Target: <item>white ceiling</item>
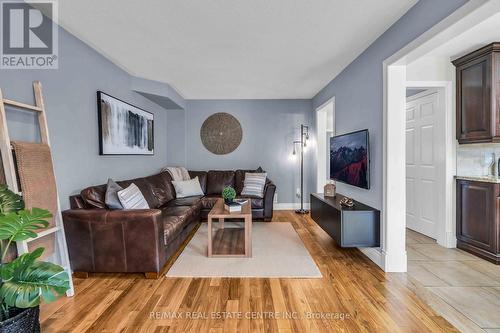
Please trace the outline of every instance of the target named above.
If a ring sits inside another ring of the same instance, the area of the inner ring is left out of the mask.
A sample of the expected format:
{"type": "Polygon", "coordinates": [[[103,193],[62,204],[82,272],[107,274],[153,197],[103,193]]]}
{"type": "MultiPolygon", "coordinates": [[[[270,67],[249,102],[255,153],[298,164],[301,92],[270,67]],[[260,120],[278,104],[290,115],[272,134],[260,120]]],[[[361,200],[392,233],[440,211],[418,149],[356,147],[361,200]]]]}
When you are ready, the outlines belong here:
{"type": "Polygon", "coordinates": [[[130,0],[59,0],[59,21],[61,25],[133,75],[168,83],[187,99],[256,99],[311,98],[412,6],[417,0],[223,0],[152,0],[148,1],[130,0]]]}
{"type": "Polygon", "coordinates": [[[498,13],[485,20],[463,33],[441,45],[427,54],[425,57],[436,57],[438,58],[442,57],[453,60],[458,58],[480,48],[493,42],[500,42],[500,13],[498,13]]]}

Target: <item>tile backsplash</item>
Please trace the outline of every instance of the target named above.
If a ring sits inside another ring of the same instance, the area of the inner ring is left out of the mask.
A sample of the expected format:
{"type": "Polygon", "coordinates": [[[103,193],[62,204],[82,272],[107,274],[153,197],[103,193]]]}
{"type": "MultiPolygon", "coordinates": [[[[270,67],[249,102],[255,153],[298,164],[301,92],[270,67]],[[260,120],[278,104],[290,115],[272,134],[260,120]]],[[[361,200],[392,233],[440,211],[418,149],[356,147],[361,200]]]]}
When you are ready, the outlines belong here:
{"type": "Polygon", "coordinates": [[[468,175],[473,176],[482,176],[491,174],[490,167],[492,161],[494,160],[494,171],[497,176],[497,168],[498,158],[500,158],[500,144],[473,144],[457,145],[457,175],[466,176],[468,175]]]}

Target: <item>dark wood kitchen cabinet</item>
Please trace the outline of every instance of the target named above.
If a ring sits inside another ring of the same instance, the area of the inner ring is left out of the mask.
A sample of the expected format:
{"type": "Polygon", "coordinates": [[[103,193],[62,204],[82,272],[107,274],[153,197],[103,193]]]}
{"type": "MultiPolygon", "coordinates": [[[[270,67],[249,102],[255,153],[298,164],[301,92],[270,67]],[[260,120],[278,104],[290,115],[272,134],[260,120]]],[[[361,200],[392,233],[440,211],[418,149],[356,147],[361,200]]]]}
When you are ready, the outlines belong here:
{"type": "Polygon", "coordinates": [[[496,264],[500,264],[500,184],[477,181],[463,180],[458,179],[457,182],[457,190],[456,194],[457,200],[457,212],[456,216],[457,220],[456,232],[457,238],[457,247],[496,264]]]}
{"type": "Polygon", "coordinates": [[[500,43],[493,43],[453,61],[456,68],[456,130],[457,140],[461,143],[500,142],[500,43]]]}

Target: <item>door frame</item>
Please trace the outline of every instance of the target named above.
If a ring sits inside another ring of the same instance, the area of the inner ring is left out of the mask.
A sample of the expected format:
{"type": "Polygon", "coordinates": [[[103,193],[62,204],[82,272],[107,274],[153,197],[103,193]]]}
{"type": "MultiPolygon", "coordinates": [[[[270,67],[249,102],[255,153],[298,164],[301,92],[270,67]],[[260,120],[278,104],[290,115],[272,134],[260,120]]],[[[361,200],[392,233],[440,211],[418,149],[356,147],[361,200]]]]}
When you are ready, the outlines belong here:
{"type": "MultiPolygon", "coordinates": [[[[378,257],[372,257],[374,261],[387,272],[406,272],[407,268],[405,220],[406,216],[405,151],[405,130],[406,124],[403,110],[406,103],[406,65],[422,57],[443,43],[457,36],[500,11],[500,2],[487,0],[470,0],[451,14],[395,53],[383,61],[382,67],[383,79],[383,195],[382,218],[382,249],[378,257]]],[[[449,138],[453,141],[454,137],[449,138]]]]}
{"type": "MultiPolygon", "coordinates": [[[[315,109],[316,127],[316,137],[318,141],[319,139],[319,123],[320,119],[317,114],[329,104],[331,103],[332,105],[333,121],[333,131],[335,135],[335,127],[336,123],[335,118],[335,96],[333,96],[320,105],[315,109]]],[[[323,191],[319,184],[320,176],[319,168],[320,164],[320,157],[319,159],[320,153],[319,144],[317,144],[316,151],[316,188],[318,192],[318,193],[322,193],[323,191]]]]}
{"type": "MultiPolygon", "coordinates": [[[[406,81],[406,88],[415,88],[426,89],[436,91],[438,95],[439,119],[440,124],[444,131],[444,165],[441,166],[438,177],[438,198],[443,198],[443,200],[439,200],[437,224],[436,227],[436,240],[439,245],[448,248],[452,248],[456,247],[455,225],[455,195],[454,176],[456,172],[456,162],[455,127],[455,122],[453,85],[453,81],[406,81]]],[[[422,92],[408,98],[415,99],[426,95],[430,92],[422,92]]]]}

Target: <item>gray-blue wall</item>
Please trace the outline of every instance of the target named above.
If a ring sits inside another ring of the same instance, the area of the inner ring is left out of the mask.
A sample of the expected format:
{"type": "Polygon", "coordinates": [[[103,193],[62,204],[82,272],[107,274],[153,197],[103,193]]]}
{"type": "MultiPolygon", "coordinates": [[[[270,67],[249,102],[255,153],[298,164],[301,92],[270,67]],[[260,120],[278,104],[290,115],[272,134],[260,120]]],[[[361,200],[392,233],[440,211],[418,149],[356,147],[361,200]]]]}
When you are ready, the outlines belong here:
{"type": "MultiPolygon", "coordinates": [[[[186,114],[186,138],[187,164],[188,168],[204,170],[213,169],[247,169],[262,166],[267,172],[269,177],[277,184],[278,203],[295,203],[300,201],[295,194],[300,185],[300,169],[299,159],[292,160],[293,141],[300,138],[300,124],[311,125],[311,100],[188,100],[186,114]],[[225,155],[216,155],[209,152],[203,145],[200,138],[200,128],[207,117],[216,112],[226,112],[231,114],[239,120],[243,130],[243,138],[239,147],[232,153],[225,155]]],[[[314,151],[310,150],[306,152],[305,165],[305,202],[309,202],[308,194],[312,189],[312,183],[313,165],[310,159],[314,151]]]]}
{"type": "MultiPolygon", "coordinates": [[[[68,195],[79,192],[85,186],[106,182],[107,177],[121,179],[142,176],[156,172],[168,162],[167,156],[172,156],[174,162],[185,159],[182,153],[168,152],[175,147],[167,144],[167,125],[170,112],[182,112],[166,110],[130,89],[131,78],[129,75],[88,46],[62,29],[59,30],[59,70],[0,70],[0,84],[4,97],[33,104],[32,81],[37,80],[42,82],[55,169],[62,208],[68,208],[68,195]],[[96,90],[102,90],[109,94],[149,111],[155,113],[155,156],[99,156],[96,98],[96,90]]],[[[7,115],[12,138],[31,141],[38,138],[38,129],[34,127],[35,119],[31,114],[23,114],[7,109],[7,115]]],[[[172,117],[174,122],[178,117],[178,113],[174,113],[172,117]]]]}
{"type": "Polygon", "coordinates": [[[161,131],[166,131],[167,139],[166,146],[167,144],[167,159],[169,166],[185,166],[187,161],[186,142],[187,137],[186,130],[186,110],[168,110],[167,118],[168,117],[166,129],[161,128],[157,129],[161,131]]]}
{"type": "Polygon", "coordinates": [[[466,0],[421,0],[373,43],[334,79],[313,98],[313,107],[316,108],[335,95],[336,133],[341,134],[356,130],[368,128],[370,133],[371,149],[371,190],[366,190],[339,183],[337,188],[339,192],[378,208],[382,208],[383,182],[382,148],[383,142],[383,71],[382,62],[397,51],[453,12],[466,2],[466,0]]]}

